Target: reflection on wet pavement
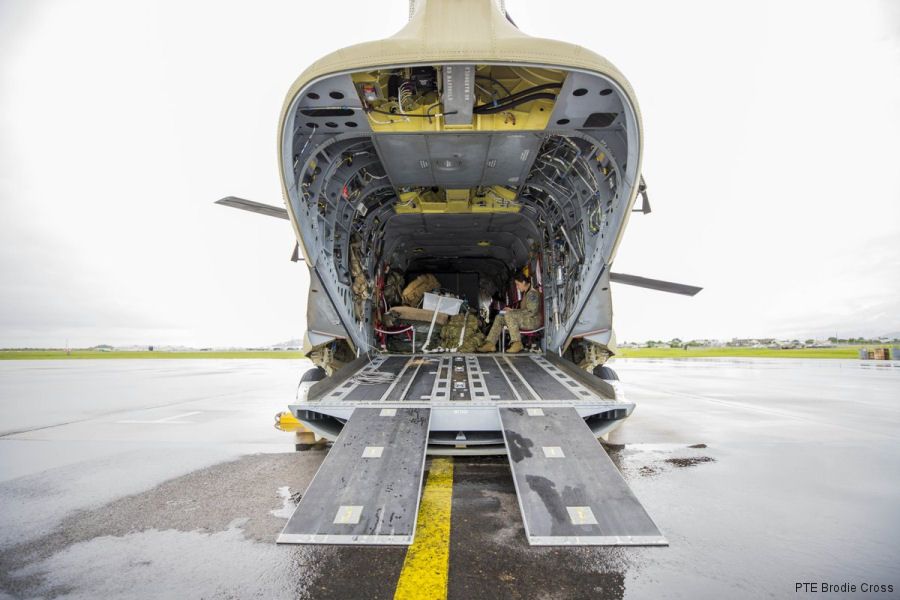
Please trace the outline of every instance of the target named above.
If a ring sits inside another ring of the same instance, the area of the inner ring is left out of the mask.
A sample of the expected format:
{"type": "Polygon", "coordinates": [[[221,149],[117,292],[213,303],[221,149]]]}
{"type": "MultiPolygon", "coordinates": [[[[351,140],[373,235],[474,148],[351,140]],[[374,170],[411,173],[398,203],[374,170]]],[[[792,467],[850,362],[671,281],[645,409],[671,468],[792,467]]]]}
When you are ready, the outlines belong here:
{"type": "MultiPolygon", "coordinates": [[[[795,581],[865,582],[898,586],[900,444],[898,440],[900,369],[869,369],[854,361],[772,361],[745,359],[702,361],[615,361],[614,366],[638,409],[606,443],[607,452],[671,544],[666,548],[528,547],[506,457],[455,458],[450,547],[449,598],[751,598],[793,596],[795,581]]],[[[324,456],[322,451],[292,452],[293,436],[271,428],[272,415],[285,407],[304,365],[298,360],[288,368],[280,361],[254,361],[220,370],[198,361],[178,361],[157,374],[150,365],[135,365],[146,388],[123,409],[107,398],[81,408],[85,419],[0,439],[0,593],[16,597],[392,598],[405,554],[405,549],[274,545],[274,540],[324,456]],[[173,379],[180,401],[162,411],[157,402],[173,379]],[[127,424],[119,421],[155,421],[190,413],[193,424],[127,424]]],[[[27,402],[29,372],[19,366],[0,386],[27,402]]],[[[96,393],[108,371],[100,369],[94,382],[86,365],[77,385],[96,393]]],[[[56,373],[44,362],[40,374],[63,386],[72,372],[56,373]]],[[[17,410],[0,408],[14,420],[17,410]]]]}

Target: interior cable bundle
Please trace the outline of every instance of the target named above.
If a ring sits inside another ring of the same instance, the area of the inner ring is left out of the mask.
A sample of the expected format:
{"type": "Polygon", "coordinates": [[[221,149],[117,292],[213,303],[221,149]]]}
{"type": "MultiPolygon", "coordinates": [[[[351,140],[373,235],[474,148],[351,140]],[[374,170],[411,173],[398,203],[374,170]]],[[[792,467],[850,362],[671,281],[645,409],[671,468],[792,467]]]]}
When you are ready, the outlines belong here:
{"type": "Polygon", "coordinates": [[[396,377],[396,374],[388,372],[378,371],[369,371],[365,369],[353,376],[352,380],[361,385],[377,385],[393,383],[396,377]]]}

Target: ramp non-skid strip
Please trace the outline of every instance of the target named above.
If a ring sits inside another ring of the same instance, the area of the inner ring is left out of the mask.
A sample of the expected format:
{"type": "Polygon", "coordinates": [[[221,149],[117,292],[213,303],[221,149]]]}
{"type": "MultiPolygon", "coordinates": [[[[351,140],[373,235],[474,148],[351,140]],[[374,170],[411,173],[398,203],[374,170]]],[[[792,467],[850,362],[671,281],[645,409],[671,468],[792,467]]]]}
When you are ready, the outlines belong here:
{"type": "Polygon", "coordinates": [[[498,399],[502,396],[498,394],[491,394],[486,381],[477,356],[471,355],[467,355],[465,359],[470,396],[473,401],[489,401],[493,399],[498,399]]]}
{"type": "Polygon", "coordinates": [[[573,407],[544,407],[503,407],[498,409],[511,468],[527,537],[531,545],[668,545],[666,541],[589,428],[573,407]]]}
{"type": "Polygon", "coordinates": [[[555,379],[565,387],[575,394],[575,397],[579,399],[592,399],[596,394],[591,391],[566,373],[561,369],[554,365],[543,356],[535,356],[531,359],[539,365],[555,379]]]}
{"type": "Polygon", "coordinates": [[[430,416],[430,408],[364,408],[356,407],[303,496],[294,513],[278,538],[278,543],[297,543],[407,545],[413,541],[424,467],[430,416]]]}
{"type": "Polygon", "coordinates": [[[451,372],[451,357],[447,356],[442,356],[438,365],[437,370],[431,392],[430,397],[426,398],[422,398],[422,400],[430,400],[436,402],[445,402],[450,400],[451,372]]]}

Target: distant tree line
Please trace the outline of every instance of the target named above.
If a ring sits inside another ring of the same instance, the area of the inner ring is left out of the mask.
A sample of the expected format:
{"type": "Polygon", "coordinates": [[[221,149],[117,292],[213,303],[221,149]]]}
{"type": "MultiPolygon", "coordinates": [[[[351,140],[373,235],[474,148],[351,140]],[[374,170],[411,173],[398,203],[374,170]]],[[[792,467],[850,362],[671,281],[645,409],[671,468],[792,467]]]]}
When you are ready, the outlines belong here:
{"type": "Polygon", "coordinates": [[[860,337],[856,338],[848,338],[828,337],[828,342],[835,344],[851,344],[855,345],[893,343],[893,344],[900,343],[900,339],[895,338],[887,342],[884,340],[860,337]]]}
{"type": "MultiPolygon", "coordinates": [[[[675,348],[702,347],[710,345],[709,340],[696,340],[684,341],[680,338],[676,337],[668,341],[658,340],[647,340],[642,345],[649,348],[675,348]]],[[[895,338],[889,341],[882,340],[872,338],[856,337],[845,338],[829,337],[828,342],[835,345],[859,345],[896,344],[900,343],[900,338],[895,338]]],[[[776,342],[774,338],[759,338],[758,343],[766,345],[776,342]]],[[[736,340],[725,342],[725,346],[737,346],[746,344],[736,340]]],[[[802,344],[809,346],[816,344],[817,340],[809,338],[803,341],[802,344]]],[[[788,342],[799,346],[801,344],[800,339],[793,339],[788,342]]]]}

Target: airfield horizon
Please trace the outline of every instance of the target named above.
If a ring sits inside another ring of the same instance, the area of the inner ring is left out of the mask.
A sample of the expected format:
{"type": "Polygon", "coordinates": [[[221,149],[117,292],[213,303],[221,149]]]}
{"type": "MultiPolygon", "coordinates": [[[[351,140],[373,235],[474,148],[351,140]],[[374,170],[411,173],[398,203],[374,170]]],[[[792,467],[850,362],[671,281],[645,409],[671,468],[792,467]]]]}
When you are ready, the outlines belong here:
{"type": "Polygon", "coordinates": [[[68,352],[64,349],[33,349],[29,350],[0,350],[0,360],[68,360],[91,359],[239,359],[304,359],[304,354],[299,351],[248,350],[234,351],[123,351],[113,350],[107,351],[72,349],[68,352]]]}
{"type": "MultiPolygon", "coordinates": [[[[30,349],[26,350],[0,350],[0,360],[72,360],[95,359],[301,359],[306,357],[301,351],[256,350],[224,351],[135,351],[72,349],[68,352],[64,349],[30,349]]],[[[613,358],[671,358],[675,359],[696,358],[781,358],[859,359],[860,348],[871,348],[871,345],[850,345],[822,348],[783,349],[728,347],[648,348],[621,348],[613,358]]]]}

